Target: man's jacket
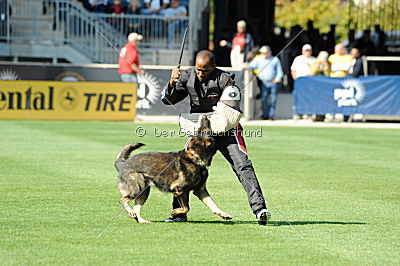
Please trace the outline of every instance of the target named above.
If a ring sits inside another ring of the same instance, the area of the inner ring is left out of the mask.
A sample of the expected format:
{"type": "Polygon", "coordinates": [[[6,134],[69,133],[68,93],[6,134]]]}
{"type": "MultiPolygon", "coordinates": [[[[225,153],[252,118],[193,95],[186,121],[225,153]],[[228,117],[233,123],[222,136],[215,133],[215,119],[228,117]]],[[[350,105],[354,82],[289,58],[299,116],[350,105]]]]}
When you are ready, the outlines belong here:
{"type": "Polygon", "coordinates": [[[228,73],[216,68],[211,75],[208,81],[201,83],[196,76],[195,67],[190,68],[185,70],[181,70],[181,74],[179,79],[172,88],[169,83],[165,87],[162,93],[162,100],[164,104],[171,105],[179,102],[189,95],[191,108],[190,113],[204,113],[213,111],[213,106],[216,106],[221,96],[223,90],[229,83],[233,83],[233,77],[228,73]]]}

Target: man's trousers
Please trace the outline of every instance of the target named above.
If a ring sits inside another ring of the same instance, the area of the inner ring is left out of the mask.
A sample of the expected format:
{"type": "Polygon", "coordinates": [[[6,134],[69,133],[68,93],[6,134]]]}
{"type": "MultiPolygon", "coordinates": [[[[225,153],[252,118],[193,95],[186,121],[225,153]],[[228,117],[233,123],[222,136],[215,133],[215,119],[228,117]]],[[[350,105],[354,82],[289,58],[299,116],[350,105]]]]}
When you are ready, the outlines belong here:
{"type": "MultiPolygon", "coordinates": [[[[265,201],[251,161],[249,160],[243,136],[243,130],[240,124],[234,128],[224,133],[224,136],[213,136],[215,143],[214,147],[215,151],[220,151],[231,166],[234,172],[244,188],[247,194],[250,206],[255,214],[262,209],[266,209],[265,201]]],[[[181,207],[174,196],[173,209],[181,207]]],[[[220,191],[219,193],[224,193],[224,191],[220,191]]],[[[189,143],[190,139],[186,142],[189,143]]]]}

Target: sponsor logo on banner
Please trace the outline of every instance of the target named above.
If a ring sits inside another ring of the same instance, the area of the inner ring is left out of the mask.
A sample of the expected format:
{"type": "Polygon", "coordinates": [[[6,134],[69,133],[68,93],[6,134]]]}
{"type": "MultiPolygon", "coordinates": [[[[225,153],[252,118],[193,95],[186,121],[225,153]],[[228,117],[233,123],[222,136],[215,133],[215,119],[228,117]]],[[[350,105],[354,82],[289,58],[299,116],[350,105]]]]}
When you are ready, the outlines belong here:
{"type": "Polygon", "coordinates": [[[154,104],[159,100],[160,96],[160,84],[157,78],[150,73],[149,72],[145,72],[144,77],[143,76],[139,74],[137,75],[138,79],[138,90],[137,95],[138,97],[136,105],[137,109],[149,109],[151,108],[151,104],[154,104]]]}
{"type": "Polygon", "coordinates": [[[337,103],[338,107],[357,106],[360,102],[361,103],[364,98],[365,94],[365,88],[361,82],[359,80],[355,79],[348,79],[344,81],[343,80],[342,84],[343,88],[338,88],[334,90],[334,100],[338,102],[337,103]]]}
{"type": "Polygon", "coordinates": [[[17,72],[12,69],[5,68],[0,70],[0,80],[18,80],[19,78],[19,76],[17,72]]]}
{"type": "Polygon", "coordinates": [[[72,71],[65,71],[55,77],[55,80],[58,81],[85,81],[85,78],[80,74],[76,72],[72,71]]]}
{"type": "Polygon", "coordinates": [[[136,84],[131,83],[109,82],[68,82],[24,81],[0,81],[0,119],[33,119],[56,120],[130,120],[134,119],[136,112],[136,84]]]}

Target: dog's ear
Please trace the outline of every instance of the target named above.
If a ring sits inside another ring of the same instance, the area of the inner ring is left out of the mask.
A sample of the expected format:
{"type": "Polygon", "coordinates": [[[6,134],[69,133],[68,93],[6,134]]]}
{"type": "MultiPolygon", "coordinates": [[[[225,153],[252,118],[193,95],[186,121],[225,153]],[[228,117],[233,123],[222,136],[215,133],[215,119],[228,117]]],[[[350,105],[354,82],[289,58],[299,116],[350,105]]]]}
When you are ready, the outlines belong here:
{"type": "Polygon", "coordinates": [[[200,122],[200,129],[211,129],[211,125],[210,120],[206,117],[208,116],[203,115],[200,122]]]}

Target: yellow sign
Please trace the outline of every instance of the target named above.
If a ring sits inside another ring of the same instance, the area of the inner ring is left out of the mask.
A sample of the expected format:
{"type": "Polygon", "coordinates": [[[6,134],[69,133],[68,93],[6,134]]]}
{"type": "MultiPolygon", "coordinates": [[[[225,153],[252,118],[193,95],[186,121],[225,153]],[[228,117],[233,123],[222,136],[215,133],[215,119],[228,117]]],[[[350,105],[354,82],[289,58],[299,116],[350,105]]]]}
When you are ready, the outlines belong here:
{"type": "Polygon", "coordinates": [[[52,120],[133,120],[136,113],[136,98],[137,84],[131,83],[109,82],[74,82],[30,81],[0,81],[0,119],[52,120]]]}

